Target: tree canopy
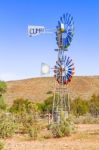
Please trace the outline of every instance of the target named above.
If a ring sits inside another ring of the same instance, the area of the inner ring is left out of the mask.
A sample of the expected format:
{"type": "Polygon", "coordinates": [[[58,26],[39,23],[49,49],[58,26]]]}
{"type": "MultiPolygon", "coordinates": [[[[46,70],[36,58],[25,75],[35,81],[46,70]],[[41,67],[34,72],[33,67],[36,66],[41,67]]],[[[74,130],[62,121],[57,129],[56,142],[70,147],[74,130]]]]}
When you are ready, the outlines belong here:
{"type": "Polygon", "coordinates": [[[5,82],[4,81],[0,81],[0,95],[1,97],[3,93],[4,94],[6,92],[7,88],[7,86],[5,82]]]}

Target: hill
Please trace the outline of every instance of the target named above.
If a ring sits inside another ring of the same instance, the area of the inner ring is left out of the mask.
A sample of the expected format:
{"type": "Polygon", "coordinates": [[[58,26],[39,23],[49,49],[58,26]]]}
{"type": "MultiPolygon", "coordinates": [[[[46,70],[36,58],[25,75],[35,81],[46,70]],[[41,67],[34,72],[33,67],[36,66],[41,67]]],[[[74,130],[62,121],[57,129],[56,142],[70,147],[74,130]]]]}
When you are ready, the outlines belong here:
{"type": "MultiPolygon", "coordinates": [[[[20,80],[15,81],[11,81],[7,82],[7,92],[5,96],[6,100],[6,101],[8,104],[12,104],[13,100],[15,100],[17,98],[26,98],[30,99],[35,102],[43,101],[44,100],[51,95],[49,91],[53,91],[55,83],[55,82],[54,78],[50,77],[44,77],[42,78],[36,78],[20,80]]],[[[70,84],[68,86],[69,91],[70,95],[70,96],[73,100],[74,98],[79,96],[85,99],[91,98],[90,97],[94,94],[99,94],[99,76],[75,76],[72,80],[70,84]]]]}

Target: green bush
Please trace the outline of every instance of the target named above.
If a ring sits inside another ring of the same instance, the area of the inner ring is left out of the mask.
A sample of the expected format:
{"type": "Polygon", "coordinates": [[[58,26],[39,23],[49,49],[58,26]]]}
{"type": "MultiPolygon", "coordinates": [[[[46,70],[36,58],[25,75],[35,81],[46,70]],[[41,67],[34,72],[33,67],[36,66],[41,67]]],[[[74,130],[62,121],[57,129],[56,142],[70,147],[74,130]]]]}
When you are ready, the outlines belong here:
{"type": "Polygon", "coordinates": [[[79,98],[75,99],[75,100],[71,102],[71,112],[76,116],[81,116],[85,114],[89,111],[88,101],[83,100],[80,98],[79,98]]]}
{"type": "Polygon", "coordinates": [[[4,146],[4,142],[1,142],[0,140],[0,150],[3,150],[4,146]]]}
{"type": "Polygon", "coordinates": [[[27,132],[29,136],[31,139],[36,140],[38,136],[38,132],[39,132],[37,125],[36,126],[32,126],[31,128],[31,126],[27,128],[27,132]]]}
{"type": "Polygon", "coordinates": [[[15,113],[21,113],[19,114],[23,113],[27,113],[30,114],[31,113],[35,113],[37,110],[37,105],[32,102],[31,101],[27,99],[19,98],[20,99],[16,99],[13,103],[13,104],[10,108],[10,112],[15,113]]]}
{"type": "Polygon", "coordinates": [[[4,100],[3,96],[0,96],[0,109],[2,110],[6,110],[7,106],[4,101],[4,100]]]}
{"type": "Polygon", "coordinates": [[[3,138],[4,138],[13,136],[14,132],[15,134],[16,128],[17,127],[15,123],[12,115],[8,113],[3,113],[0,117],[0,137],[3,138]]]}
{"type": "Polygon", "coordinates": [[[5,82],[4,81],[0,81],[0,95],[4,94],[6,92],[7,88],[7,86],[5,82]]]}
{"type": "Polygon", "coordinates": [[[14,114],[15,116],[15,121],[18,127],[17,129],[17,133],[26,134],[28,134],[29,137],[34,140],[36,139],[38,135],[39,127],[37,119],[37,115],[35,111],[35,114],[34,112],[32,113],[22,112],[18,114],[14,114]]]}
{"type": "Polygon", "coordinates": [[[99,95],[94,95],[96,94],[92,95],[92,97],[88,100],[86,100],[86,101],[80,98],[79,97],[72,101],[71,104],[71,111],[73,114],[74,115],[78,117],[87,114],[85,113],[90,113],[92,116],[97,117],[99,116],[99,95]]]}
{"type": "Polygon", "coordinates": [[[38,123],[36,115],[30,114],[24,114],[23,118],[21,120],[22,125],[23,123],[23,128],[26,134],[27,133],[31,139],[36,140],[37,139],[40,128],[38,123]]]}
{"type": "Polygon", "coordinates": [[[5,82],[4,81],[0,81],[0,108],[1,110],[5,110],[6,109],[6,105],[4,101],[3,95],[6,91],[7,87],[5,82]]]}
{"type": "Polygon", "coordinates": [[[14,113],[14,114],[16,117],[16,123],[18,123],[18,130],[17,132],[25,134],[23,133],[27,133],[29,136],[29,137],[35,140],[37,138],[38,134],[38,130],[39,130],[37,118],[38,114],[38,108],[37,104],[35,104],[29,100],[27,99],[21,99],[23,98],[15,100],[13,104],[10,109],[10,112],[14,113]]]}
{"type": "Polygon", "coordinates": [[[41,103],[37,103],[38,109],[41,113],[52,113],[52,109],[53,101],[53,96],[49,96],[51,97],[48,97],[45,101],[41,103]]]}
{"type": "Polygon", "coordinates": [[[60,137],[69,136],[74,130],[74,128],[75,130],[74,125],[71,119],[72,118],[69,118],[65,119],[65,117],[63,113],[61,111],[61,116],[59,117],[61,117],[60,121],[61,119],[60,123],[56,123],[51,125],[51,130],[54,137],[60,137]]]}
{"type": "Polygon", "coordinates": [[[99,95],[96,96],[95,93],[91,98],[89,102],[89,111],[91,114],[91,115],[96,117],[99,116],[99,95]]]}

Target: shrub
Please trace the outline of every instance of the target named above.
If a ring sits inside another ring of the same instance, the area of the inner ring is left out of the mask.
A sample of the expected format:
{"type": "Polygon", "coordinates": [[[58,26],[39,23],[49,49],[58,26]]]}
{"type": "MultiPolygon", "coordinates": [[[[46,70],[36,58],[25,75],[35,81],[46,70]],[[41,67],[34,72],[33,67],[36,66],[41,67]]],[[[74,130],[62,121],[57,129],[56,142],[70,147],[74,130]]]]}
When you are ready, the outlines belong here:
{"type": "Polygon", "coordinates": [[[0,95],[0,109],[2,110],[6,110],[7,105],[5,104],[3,96],[0,95]]]}
{"type": "Polygon", "coordinates": [[[7,87],[5,82],[4,81],[0,81],[0,109],[5,110],[6,109],[6,105],[4,101],[3,95],[6,91],[7,87]]]}
{"type": "Polygon", "coordinates": [[[65,116],[63,114],[62,112],[60,117],[61,117],[60,121],[61,119],[60,123],[52,124],[51,126],[51,130],[54,137],[61,137],[68,136],[72,133],[74,129],[74,125],[71,119],[72,118],[69,118],[65,119],[65,116]]]}
{"type": "Polygon", "coordinates": [[[15,114],[15,120],[16,124],[18,124],[17,132],[20,133],[24,134],[28,134],[29,137],[34,140],[37,138],[39,129],[40,129],[38,124],[37,117],[36,113],[32,113],[22,112],[18,114],[15,114]]]}
{"type": "Polygon", "coordinates": [[[6,92],[7,86],[5,82],[4,81],[0,81],[0,95],[4,94],[6,92]]]}
{"type": "Polygon", "coordinates": [[[37,103],[38,109],[41,113],[52,113],[52,109],[53,101],[53,96],[49,96],[51,97],[48,97],[45,101],[41,103],[37,103]]]}
{"type": "Polygon", "coordinates": [[[33,127],[35,126],[31,127],[28,127],[28,131],[27,129],[29,137],[34,140],[36,140],[38,136],[38,127],[37,126],[33,127]]]}
{"type": "Polygon", "coordinates": [[[4,143],[0,141],[0,150],[2,150],[4,147],[4,143]]]}
{"type": "Polygon", "coordinates": [[[13,103],[13,104],[10,109],[10,112],[16,113],[20,113],[21,114],[22,113],[26,113],[30,114],[31,113],[35,113],[37,110],[37,105],[32,102],[31,101],[27,99],[19,98],[20,99],[16,99],[13,103]]]}
{"type": "MultiPolygon", "coordinates": [[[[53,95],[51,96],[44,100],[45,101],[41,103],[37,103],[38,109],[41,113],[52,113],[53,104],[53,100],[54,96],[53,95]]],[[[57,93],[56,96],[55,94],[56,100],[57,100],[59,96],[57,93]]]]}
{"type": "Polygon", "coordinates": [[[89,102],[89,111],[91,114],[91,115],[96,117],[99,116],[99,95],[96,96],[95,93],[91,98],[89,102]]]}
{"type": "Polygon", "coordinates": [[[31,114],[24,114],[24,116],[21,120],[25,131],[29,136],[31,139],[36,140],[38,136],[38,133],[40,128],[38,123],[37,118],[35,115],[31,114]]]}
{"type": "Polygon", "coordinates": [[[40,103],[37,103],[38,111],[41,113],[45,113],[46,111],[46,106],[44,102],[40,103]]]}
{"type": "Polygon", "coordinates": [[[0,116],[0,137],[3,138],[9,137],[13,136],[13,135],[15,132],[17,126],[15,125],[14,120],[11,114],[7,113],[3,114],[0,116]]]}
{"type": "Polygon", "coordinates": [[[76,116],[81,116],[85,114],[89,111],[88,101],[85,101],[80,98],[79,98],[75,99],[75,100],[71,102],[71,109],[72,113],[76,116]]]}
{"type": "Polygon", "coordinates": [[[14,113],[14,114],[16,117],[16,124],[17,122],[19,126],[18,131],[19,132],[23,133],[27,133],[29,136],[31,138],[35,140],[37,137],[38,131],[39,129],[37,120],[38,106],[29,100],[27,99],[21,99],[23,98],[15,100],[13,104],[10,109],[10,112],[14,113]]]}

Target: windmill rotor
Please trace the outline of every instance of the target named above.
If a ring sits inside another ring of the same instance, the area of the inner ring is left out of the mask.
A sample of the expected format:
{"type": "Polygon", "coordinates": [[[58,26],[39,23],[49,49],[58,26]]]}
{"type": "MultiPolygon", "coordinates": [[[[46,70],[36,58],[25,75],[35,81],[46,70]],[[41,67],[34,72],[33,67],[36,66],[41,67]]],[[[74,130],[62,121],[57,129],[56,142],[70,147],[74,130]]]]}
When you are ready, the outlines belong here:
{"type": "Polygon", "coordinates": [[[57,62],[56,60],[56,64],[54,68],[54,75],[59,84],[61,84],[65,85],[66,84],[67,85],[71,80],[74,73],[75,68],[74,67],[74,62],[73,64],[72,59],[69,58],[71,57],[65,57],[64,61],[61,61],[60,58],[57,62]]]}
{"type": "Polygon", "coordinates": [[[58,20],[58,25],[56,27],[56,38],[57,44],[60,49],[64,49],[65,50],[70,46],[74,33],[74,26],[73,17],[69,14],[67,13],[65,14],[61,17],[60,18],[59,22],[58,20]]]}

